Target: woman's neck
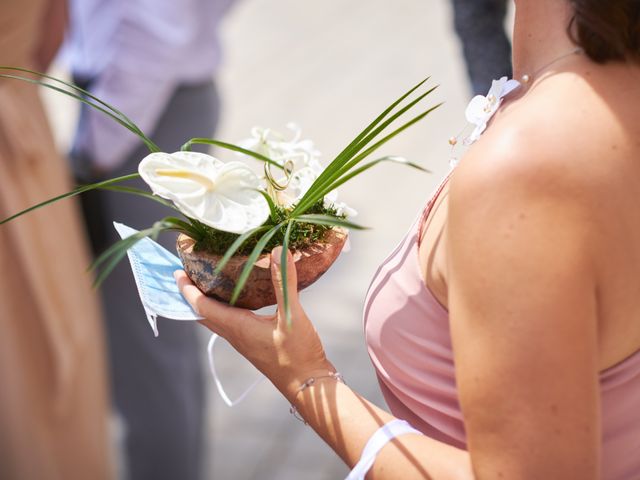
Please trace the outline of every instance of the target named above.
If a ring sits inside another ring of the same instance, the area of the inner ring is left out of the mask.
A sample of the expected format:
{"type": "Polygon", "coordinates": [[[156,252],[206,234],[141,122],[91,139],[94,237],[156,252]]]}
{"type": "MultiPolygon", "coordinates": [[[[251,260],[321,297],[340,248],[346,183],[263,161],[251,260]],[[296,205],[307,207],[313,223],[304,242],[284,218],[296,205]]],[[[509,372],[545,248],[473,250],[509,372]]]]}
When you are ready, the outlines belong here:
{"type": "Polygon", "coordinates": [[[567,27],[571,19],[572,9],[568,0],[515,0],[516,9],[513,42],[513,56],[514,78],[519,79],[524,75],[531,75],[560,57],[575,48],[567,33],[567,27]]]}

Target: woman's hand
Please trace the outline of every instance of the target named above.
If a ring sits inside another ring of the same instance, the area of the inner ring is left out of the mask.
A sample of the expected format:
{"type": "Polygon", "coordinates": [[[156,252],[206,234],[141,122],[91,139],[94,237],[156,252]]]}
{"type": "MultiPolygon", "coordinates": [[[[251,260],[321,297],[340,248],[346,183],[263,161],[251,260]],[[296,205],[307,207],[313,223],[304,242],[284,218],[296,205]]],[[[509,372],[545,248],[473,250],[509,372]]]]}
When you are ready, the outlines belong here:
{"type": "Polygon", "coordinates": [[[199,315],[205,317],[200,323],[224,338],[268,378],[283,394],[290,402],[294,401],[299,387],[303,381],[312,376],[325,375],[336,370],[326,358],[323,347],[316,330],[308,318],[299,302],[295,264],[292,255],[288,251],[287,274],[291,322],[289,326],[285,317],[282,283],[280,269],[281,247],[276,247],[271,253],[271,272],[278,305],[275,315],[258,315],[251,311],[230,306],[205,296],[190,280],[184,271],[177,271],[174,275],[181,292],[185,298],[199,315]]]}

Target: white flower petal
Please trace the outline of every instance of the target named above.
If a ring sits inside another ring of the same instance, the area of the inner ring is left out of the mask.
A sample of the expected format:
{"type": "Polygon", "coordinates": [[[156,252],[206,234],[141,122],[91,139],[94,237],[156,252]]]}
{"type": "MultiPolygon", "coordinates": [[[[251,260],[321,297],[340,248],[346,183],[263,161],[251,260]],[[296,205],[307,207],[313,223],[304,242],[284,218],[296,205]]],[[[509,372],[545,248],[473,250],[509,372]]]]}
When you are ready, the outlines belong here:
{"type": "Polygon", "coordinates": [[[209,155],[195,152],[177,152],[172,154],[162,153],[152,153],[140,162],[139,173],[155,194],[170,200],[186,215],[216,229],[234,233],[243,233],[264,223],[269,214],[268,204],[257,190],[260,186],[260,180],[250,168],[239,162],[224,163],[209,155]]]}
{"type": "Polygon", "coordinates": [[[513,91],[521,86],[521,83],[516,80],[512,79],[508,81],[507,81],[503,87],[503,89],[501,93],[501,97],[505,97],[513,91]]]}
{"type": "Polygon", "coordinates": [[[496,98],[501,98],[504,86],[507,82],[508,78],[505,76],[497,80],[492,80],[492,85],[486,97],[492,96],[496,98]]]}
{"type": "Polygon", "coordinates": [[[477,95],[471,100],[466,109],[465,114],[466,118],[469,123],[476,124],[481,123],[486,120],[487,114],[485,110],[489,102],[488,102],[487,98],[481,95],[477,95]]]}
{"type": "Polygon", "coordinates": [[[286,190],[289,195],[296,201],[301,199],[318,177],[318,173],[312,167],[304,167],[294,173],[287,189],[286,190]]]}

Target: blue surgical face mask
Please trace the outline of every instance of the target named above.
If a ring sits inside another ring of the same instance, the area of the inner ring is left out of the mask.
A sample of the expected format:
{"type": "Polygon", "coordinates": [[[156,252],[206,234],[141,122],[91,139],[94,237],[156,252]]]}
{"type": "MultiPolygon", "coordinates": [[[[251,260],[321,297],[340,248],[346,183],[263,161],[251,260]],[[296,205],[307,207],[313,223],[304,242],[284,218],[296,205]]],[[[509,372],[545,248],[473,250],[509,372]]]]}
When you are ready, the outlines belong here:
{"type": "MultiPolygon", "coordinates": [[[[168,319],[193,321],[203,319],[198,316],[181,294],[173,277],[173,272],[183,268],[179,258],[151,239],[145,238],[136,243],[127,253],[144,310],[155,335],[158,336],[157,323],[157,317],[160,316],[168,319]]],[[[138,231],[123,224],[114,222],[114,226],[122,238],[130,237],[138,231]]]]}
{"type": "MultiPolygon", "coordinates": [[[[181,294],[173,276],[174,271],[184,269],[178,257],[174,255],[150,238],[143,238],[127,251],[140,298],[150,325],[155,335],[158,336],[157,321],[158,316],[170,319],[192,321],[201,320],[181,294]]],[[[264,378],[260,375],[246,391],[235,400],[231,400],[225,391],[217,373],[214,360],[214,345],[219,336],[213,333],[208,346],[208,353],[210,370],[216,386],[224,402],[229,406],[233,406],[241,402],[264,378]]],[[[126,238],[139,232],[123,224],[114,222],[115,227],[121,237],[126,238]]]]}

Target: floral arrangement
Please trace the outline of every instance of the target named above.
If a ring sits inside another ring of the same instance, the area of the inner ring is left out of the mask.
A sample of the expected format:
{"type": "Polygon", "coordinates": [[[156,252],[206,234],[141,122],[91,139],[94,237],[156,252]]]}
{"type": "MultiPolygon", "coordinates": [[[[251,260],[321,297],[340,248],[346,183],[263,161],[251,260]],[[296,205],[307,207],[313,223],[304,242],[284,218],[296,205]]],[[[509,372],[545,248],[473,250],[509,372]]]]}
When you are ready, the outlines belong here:
{"type": "MultiPolygon", "coordinates": [[[[327,231],[334,228],[363,229],[350,220],[357,212],[337,200],[337,188],[381,162],[396,162],[424,171],[423,167],[399,157],[389,156],[369,160],[370,155],[398,134],[421,120],[442,104],[435,105],[396,126],[391,126],[438,87],[419,92],[428,79],[421,81],[389,106],[361,132],[324,168],[320,162],[319,153],[310,140],[301,139],[300,130],[296,125],[287,125],[293,136],[289,139],[274,130],[256,127],[252,129],[250,138],[237,145],[212,139],[196,138],[187,141],[178,153],[163,153],[125,114],[75,85],[45,74],[17,67],[0,67],[0,78],[15,79],[43,86],[69,96],[105,114],[140,138],[151,152],[139,163],[139,172],[80,187],[27,209],[1,221],[0,225],[40,207],[94,189],[122,192],[158,201],[175,210],[178,215],[157,220],[152,226],[114,244],[94,262],[93,267],[101,269],[95,281],[100,284],[136,242],[146,237],[155,238],[161,231],[176,231],[189,236],[195,241],[195,248],[223,255],[215,270],[219,273],[233,256],[242,254],[249,256],[234,287],[230,301],[233,305],[244,287],[258,257],[278,245],[283,246],[282,267],[283,284],[287,286],[286,277],[287,249],[295,250],[322,240],[327,231]],[[194,144],[212,145],[235,152],[244,158],[223,161],[207,154],[190,151],[194,144]],[[118,184],[139,176],[150,186],[152,193],[118,184]],[[246,164],[247,157],[263,163],[263,175],[259,175],[246,164]]],[[[286,313],[289,318],[287,289],[284,293],[286,313]]]]}

